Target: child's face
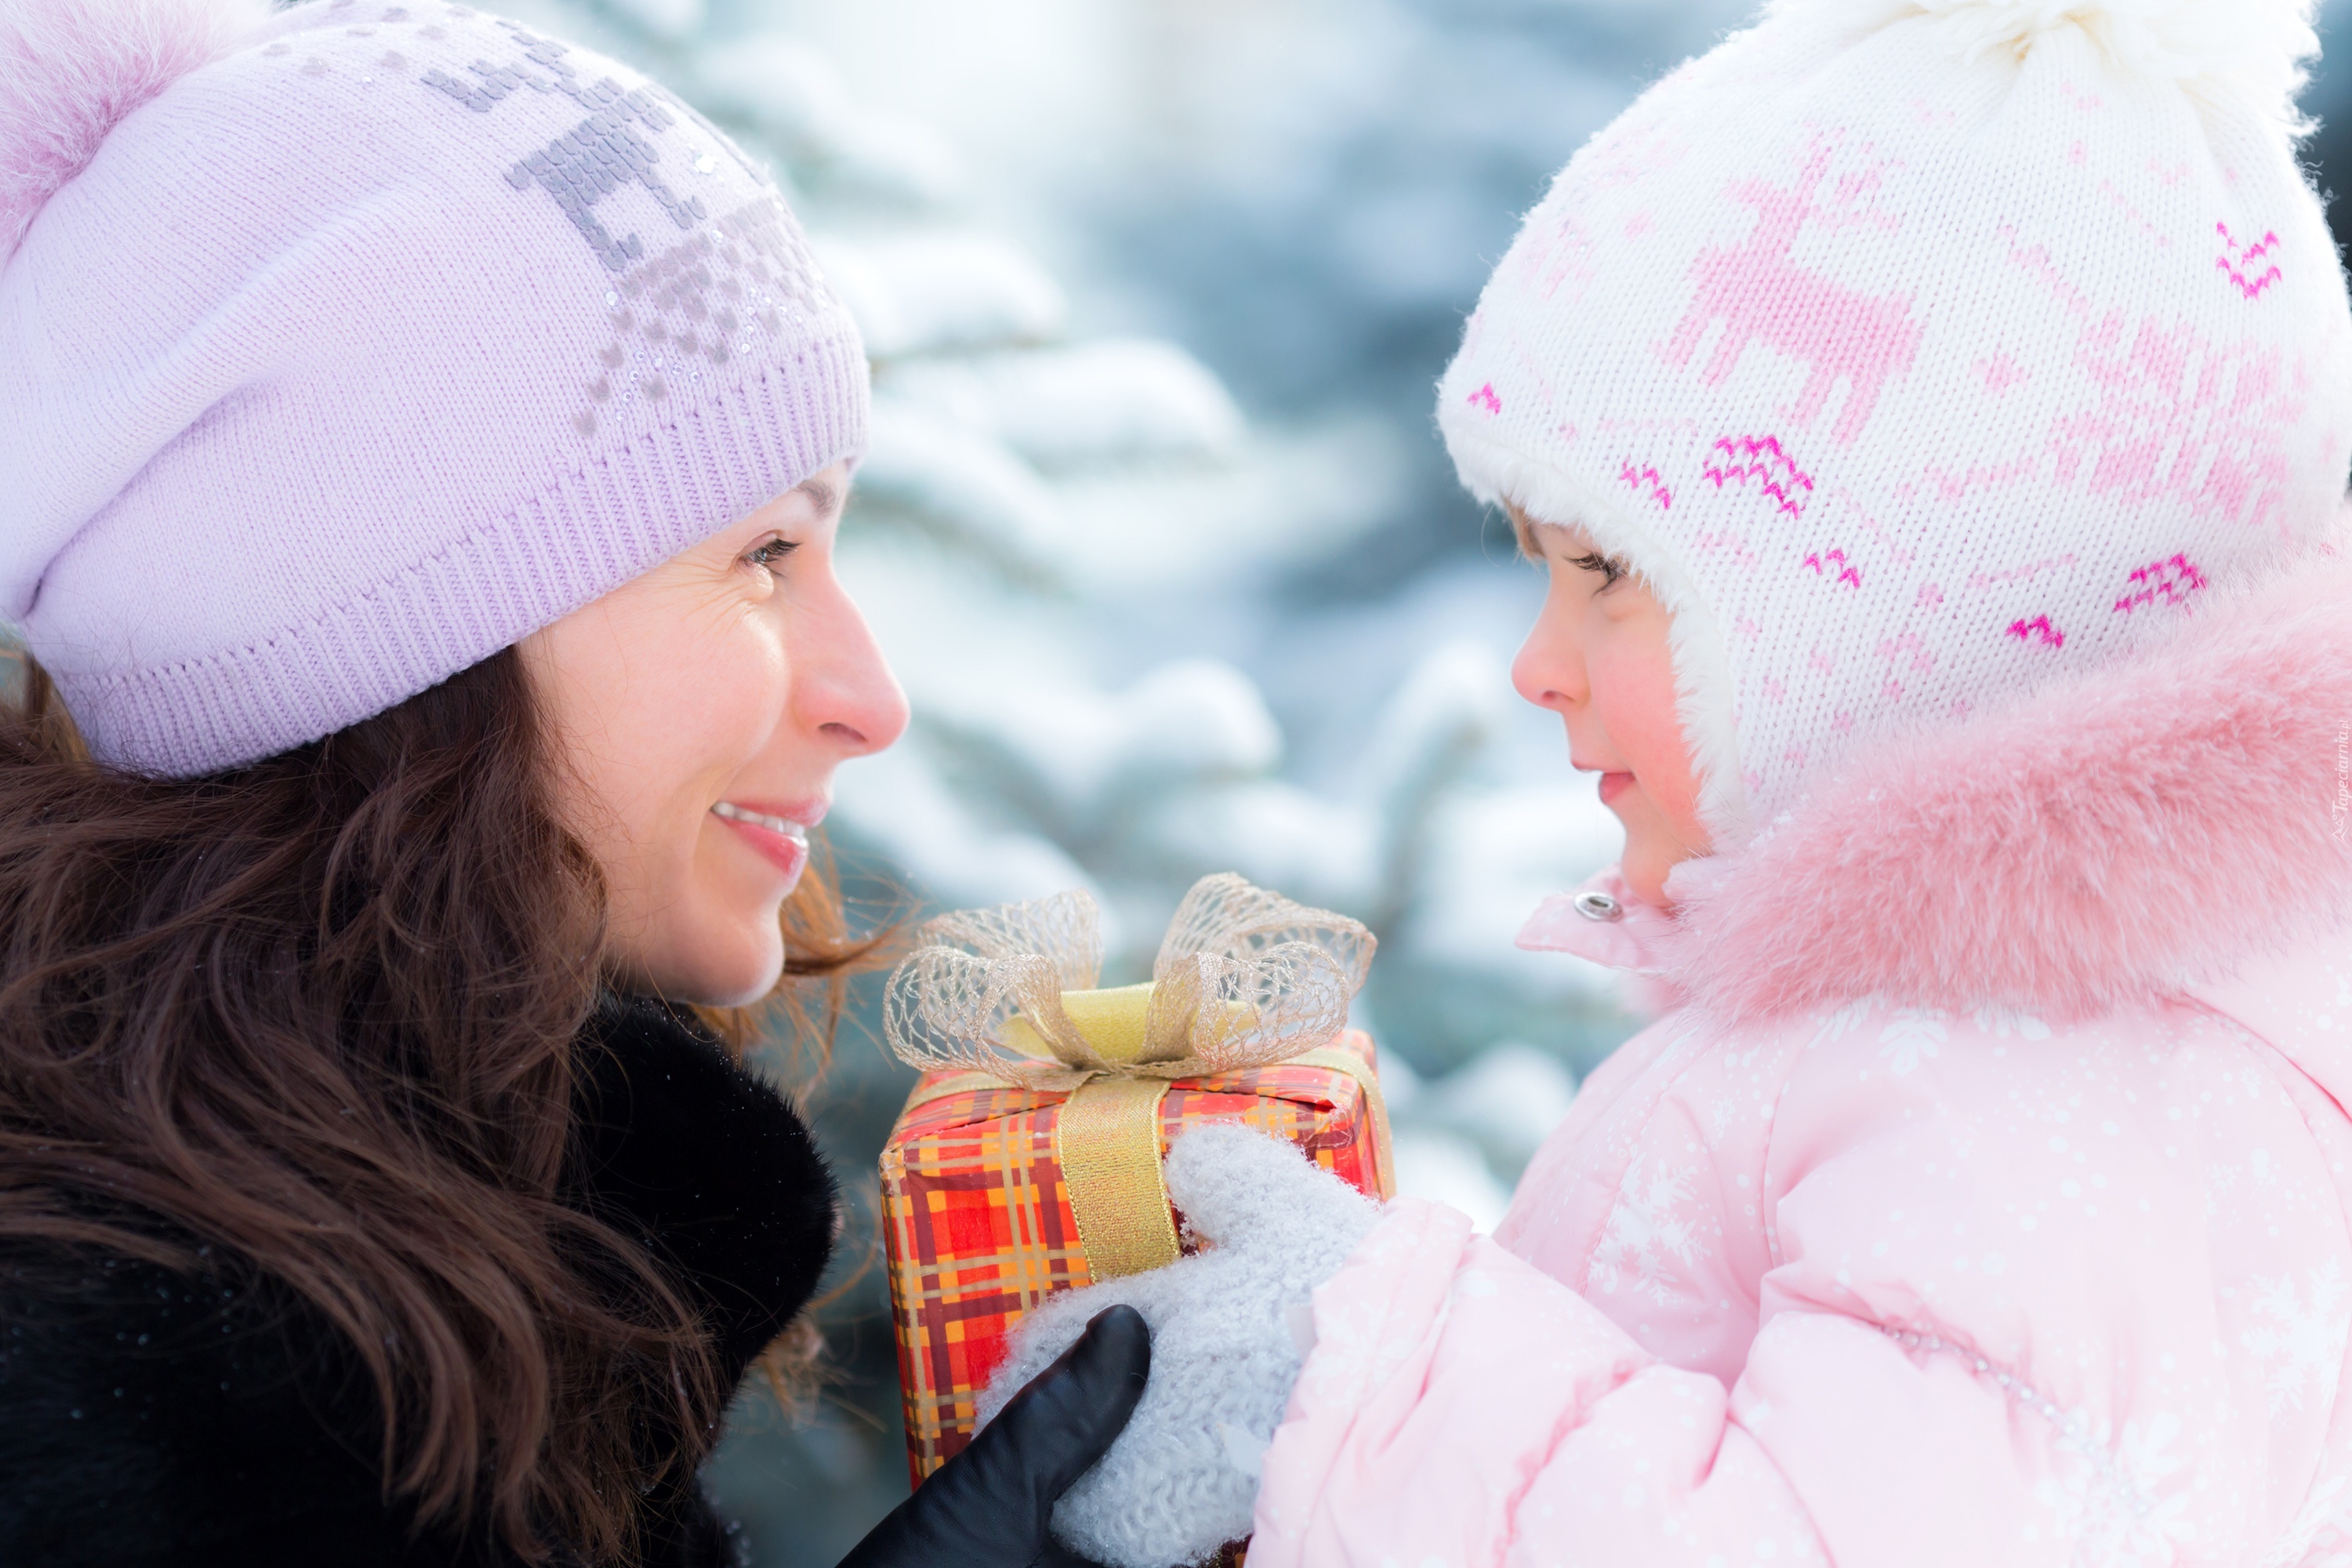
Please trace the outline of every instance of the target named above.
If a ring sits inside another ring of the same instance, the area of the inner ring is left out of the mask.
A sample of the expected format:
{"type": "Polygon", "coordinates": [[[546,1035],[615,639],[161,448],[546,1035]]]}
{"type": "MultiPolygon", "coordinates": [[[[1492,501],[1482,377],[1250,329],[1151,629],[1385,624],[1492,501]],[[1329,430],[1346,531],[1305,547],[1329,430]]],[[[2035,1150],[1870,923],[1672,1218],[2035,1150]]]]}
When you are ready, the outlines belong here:
{"type": "Polygon", "coordinates": [[[1698,786],[1678,721],[1669,636],[1671,618],[1643,583],[1601,554],[1590,537],[1573,526],[1533,522],[1513,508],[1523,551],[1548,569],[1550,587],[1542,610],[1514,662],[1514,686],[1528,701],[1559,713],[1566,723],[1572,767],[1601,773],[1600,796],[1620,819],[1627,834],[1621,871],[1635,896],[1658,907],[1668,907],[1663,886],[1670,868],[1711,847],[1697,812],[1698,786]]]}

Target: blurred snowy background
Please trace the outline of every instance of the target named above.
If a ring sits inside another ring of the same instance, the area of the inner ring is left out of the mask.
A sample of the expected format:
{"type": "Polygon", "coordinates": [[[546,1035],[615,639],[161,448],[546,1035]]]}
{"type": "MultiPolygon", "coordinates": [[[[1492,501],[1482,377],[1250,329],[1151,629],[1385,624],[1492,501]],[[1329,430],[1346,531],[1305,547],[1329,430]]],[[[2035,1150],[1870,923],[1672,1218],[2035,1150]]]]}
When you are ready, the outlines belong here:
{"type": "MultiPolygon", "coordinates": [[[[1550,174],[1644,83],[1745,17],[1746,0],[501,0],[500,10],[643,64],[775,165],[877,363],[876,438],[844,536],[844,567],[913,696],[916,727],[900,748],[845,772],[833,830],[871,893],[902,884],[925,911],[1090,887],[1107,910],[1112,984],[1142,977],[1170,910],[1196,876],[1222,868],[1367,921],[1382,945],[1358,1017],[1381,1042],[1403,1184],[1491,1223],[1583,1073],[1633,1028],[1606,974],[1570,959],[1517,952],[1510,938],[1542,893],[1576,883],[1614,854],[1615,825],[1568,768],[1558,727],[1511,696],[1507,665],[1541,591],[1499,527],[1458,492],[1432,427],[1430,392],[1488,269],[1550,174]]],[[[821,1080],[793,1068],[862,1215],[824,1316],[840,1376],[814,1419],[793,1424],[749,1398],[712,1475],[762,1564],[829,1564],[906,1489],[885,1289],[872,1244],[872,1162],[909,1080],[869,1034],[863,995],[821,1080]]]]}

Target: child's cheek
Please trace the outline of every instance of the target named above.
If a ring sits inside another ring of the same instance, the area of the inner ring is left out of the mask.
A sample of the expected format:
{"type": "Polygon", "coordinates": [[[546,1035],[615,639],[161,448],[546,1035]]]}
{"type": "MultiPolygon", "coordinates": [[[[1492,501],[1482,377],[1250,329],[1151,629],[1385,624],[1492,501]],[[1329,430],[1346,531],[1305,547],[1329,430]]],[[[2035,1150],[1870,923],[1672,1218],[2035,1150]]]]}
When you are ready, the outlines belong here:
{"type": "Polygon", "coordinates": [[[1613,745],[1662,813],[1679,828],[1696,828],[1697,788],[1676,710],[1676,694],[1670,654],[1664,638],[1622,635],[1606,638],[1592,663],[1594,699],[1613,745]]]}

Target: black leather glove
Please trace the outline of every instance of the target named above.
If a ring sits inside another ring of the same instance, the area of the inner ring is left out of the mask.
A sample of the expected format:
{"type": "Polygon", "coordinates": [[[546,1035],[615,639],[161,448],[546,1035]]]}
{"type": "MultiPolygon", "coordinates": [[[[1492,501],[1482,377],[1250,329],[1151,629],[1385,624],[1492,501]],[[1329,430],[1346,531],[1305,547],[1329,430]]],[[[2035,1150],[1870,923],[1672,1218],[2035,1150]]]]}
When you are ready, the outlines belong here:
{"type": "Polygon", "coordinates": [[[1095,1464],[1124,1428],[1144,1390],[1150,1363],[1150,1330],[1133,1308],[1116,1305],[1094,1316],[1081,1338],[1016,1394],[992,1421],[852,1550],[839,1568],[1094,1568],[1059,1544],[1050,1535],[1050,1517],[1060,1496],[1095,1464]]]}

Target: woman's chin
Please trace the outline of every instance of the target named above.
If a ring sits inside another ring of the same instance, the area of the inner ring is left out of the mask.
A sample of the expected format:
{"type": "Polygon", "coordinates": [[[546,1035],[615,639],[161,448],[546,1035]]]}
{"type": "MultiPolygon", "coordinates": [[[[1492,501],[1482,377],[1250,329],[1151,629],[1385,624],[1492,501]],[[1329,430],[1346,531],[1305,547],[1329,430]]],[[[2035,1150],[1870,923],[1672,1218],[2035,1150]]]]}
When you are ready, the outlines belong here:
{"type": "Polygon", "coordinates": [[[719,1007],[740,1007],[756,1004],[773,993],[782,980],[784,968],[784,956],[780,943],[772,952],[753,957],[726,972],[709,974],[701,987],[700,1005],[719,1007]]]}
{"type": "Polygon", "coordinates": [[[773,992],[782,977],[785,957],[776,911],[769,910],[762,921],[729,922],[725,928],[677,933],[661,952],[638,966],[637,982],[650,992],[672,1002],[715,1007],[739,1007],[760,1002],[773,992]]]}

